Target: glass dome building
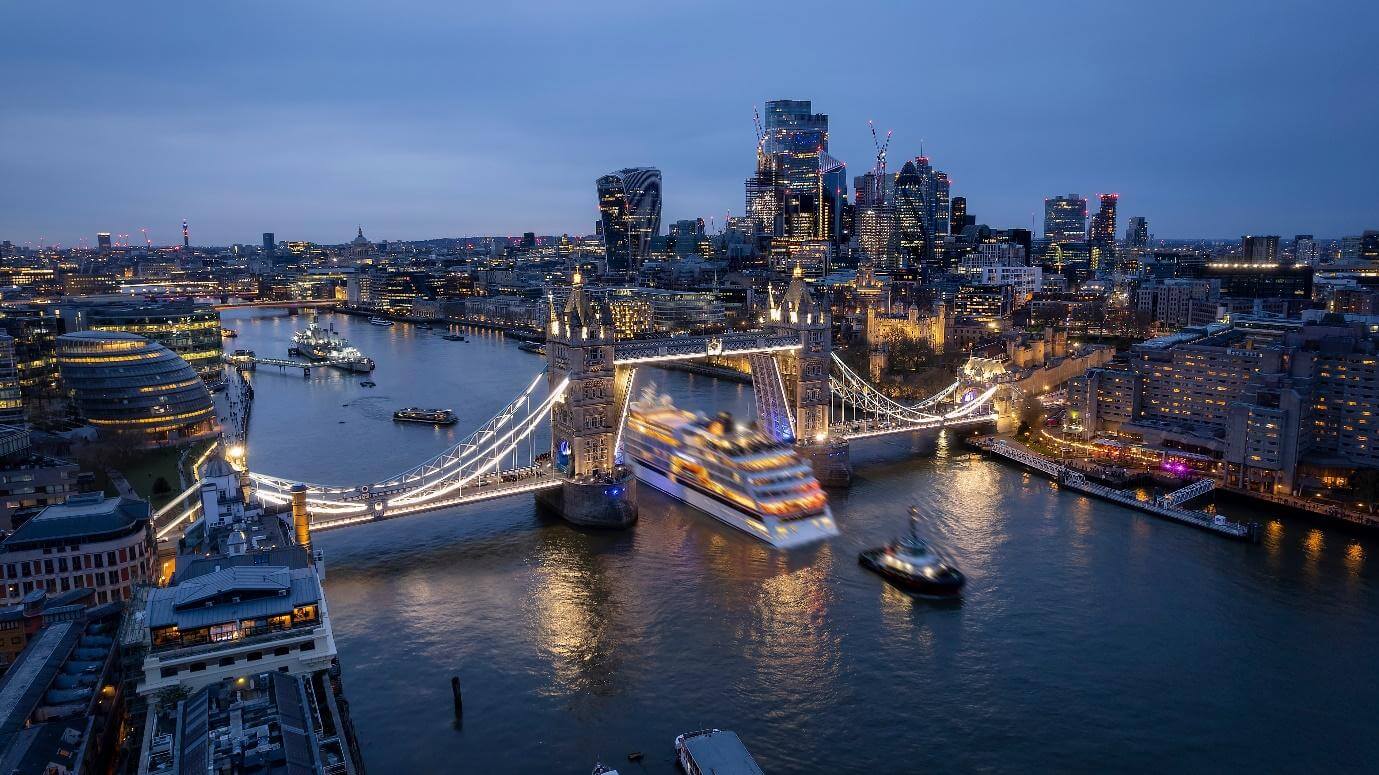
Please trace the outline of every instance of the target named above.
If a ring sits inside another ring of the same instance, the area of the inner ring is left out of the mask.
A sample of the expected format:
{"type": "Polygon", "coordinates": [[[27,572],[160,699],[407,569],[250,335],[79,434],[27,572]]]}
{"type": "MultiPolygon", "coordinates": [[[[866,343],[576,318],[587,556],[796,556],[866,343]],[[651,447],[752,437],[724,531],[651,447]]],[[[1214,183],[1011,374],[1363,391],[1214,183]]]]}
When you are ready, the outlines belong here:
{"type": "Polygon", "coordinates": [[[219,430],[210,393],[199,376],[186,361],[162,345],[134,334],[114,331],[82,331],[57,337],[57,360],[63,384],[73,398],[82,416],[106,439],[116,439],[140,448],[175,446],[217,436],[219,430]]]}

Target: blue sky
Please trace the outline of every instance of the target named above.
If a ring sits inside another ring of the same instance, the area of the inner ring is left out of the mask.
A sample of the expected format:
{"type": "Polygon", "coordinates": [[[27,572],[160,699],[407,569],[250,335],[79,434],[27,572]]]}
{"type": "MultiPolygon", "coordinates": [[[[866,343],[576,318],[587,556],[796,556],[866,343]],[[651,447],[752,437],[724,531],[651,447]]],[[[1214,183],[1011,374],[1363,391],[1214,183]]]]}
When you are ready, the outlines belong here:
{"type": "Polygon", "coordinates": [[[360,223],[374,240],[494,233],[589,233],[596,216],[593,180],[616,167],[655,164],[665,173],[664,220],[742,213],[742,182],[753,166],[752,107],[772,98],[810,99],[831,118],[831,152],[860,175],[874,160],[867,120],[894,131],[892,165],[924,148],[982,223],[1023,227],[1054,193],[1119,191],[1122,217],[1145,215],[1157,237],[1233,236],[1248,232],[1337,236],[1379,226],[1379,63],[1372,48],[1379,8],[1362,2],[916,2],[904,3],[720,2],[320,2],[5,4],[0,11],[0,239],[72,243],[101,231],[134,233],[147,226],[157,243],[173,242],[185,216],[198,244],[254,243],[265,229],[283,238],[343,243],[360,223]]]}

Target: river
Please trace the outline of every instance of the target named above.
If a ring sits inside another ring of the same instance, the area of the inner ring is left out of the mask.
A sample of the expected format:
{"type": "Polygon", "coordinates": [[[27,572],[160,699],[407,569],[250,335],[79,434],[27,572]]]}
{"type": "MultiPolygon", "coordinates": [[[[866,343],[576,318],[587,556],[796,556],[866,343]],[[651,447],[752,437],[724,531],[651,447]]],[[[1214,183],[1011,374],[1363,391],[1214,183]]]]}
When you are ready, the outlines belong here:
{"type": "MultiPolygon", "coordinates": [[[[855,484],[830,496],[842,535],[827,543],[783,554],[643,487],[637,526],[622,532],[587,532],[537,513],[530,495],[323,533],[328,598],[350,707],[371,772],[587,773],[597,758],[628,773],[672,773],[674,735],[709,726],[736,730],[766,772],[1365,770],[1379,753],[1369,717],[1379,699],[1377,539],[1304,520],[1224,506],[1224,512],[1264,522],[1263,543],[1247,545],[1055,489],[1048,481],[971,456],[947,438],[923,458],[902,438],[854,443],[855,484]],[[923,509],[926,533],[946,550],[970,579],[961,604],[914,601],[858,566],[856,554],[904,531],[910,503],[923,509]],[[464,681],[464,722],[453,719],[449,678],[464,681]]],[[[497,334],[472,330],[465,344],[404,324],[385,328],[333,313],[322,316],[379,363],[371,390],[355,375],[260,369],[248,449],[253,470],[322,483],[350,484],[383,478],[452,445],[518,393],[545,364],[497,334]],[[407,405],[451,407],[462,420],[451,430],[391,422],[391,411],[407,405]]],[[[685,407],[751,413],[750,387],[677,372],[644,370],[685,407]]],[[[241,336],[226,345],[280,356],[307,318],[247,310],[224,314],[241,336]]]]}

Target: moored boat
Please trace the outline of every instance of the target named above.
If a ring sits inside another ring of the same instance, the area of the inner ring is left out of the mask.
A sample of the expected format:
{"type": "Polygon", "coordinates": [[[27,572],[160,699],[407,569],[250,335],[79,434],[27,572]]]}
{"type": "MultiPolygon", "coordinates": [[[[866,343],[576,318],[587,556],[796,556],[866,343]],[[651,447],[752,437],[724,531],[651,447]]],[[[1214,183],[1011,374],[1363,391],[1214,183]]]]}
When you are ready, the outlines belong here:
{"type": "Polygon", "coordinates": [[[884,546],[859,553],[859,564],[877,573],[893,584],[912,593],[935,598],[951,598],[959,596],[965,583],[964,575],[941,557],[930,544],[918,535],[918,509],[911,507],[911,534],[884,546]]]}
{"type": "Polygon", "coordinates": [[[765,775],[737,735],[729,730],[705,729],[676,736],[675,743],[677,760],[681,768],[689,775],[765,775]]]}
{"type": "Polygon", "coordinates": [[[449,333],[442,335],[442,339],[449,341],[466,341],[466,337],[464,335],[456,333],[449,333]]]}
{"type": "Polygon", "coordinates": [[[326,329],[313,322],[308,325],[306,329],[296,332],[293,336],[293,345],[288,351],[289,355],[297,355],[319,362],[323,361],[332,366],[354,373],[369,373],[375,368],[375,363],[333,330],[326,329]]]}
{"type": "Polygon", "coordinates": [[[378,326],[386,327],[395,325],[393,320],[377,316],[369,318],[368,322],[373,325],[378,326]]]}

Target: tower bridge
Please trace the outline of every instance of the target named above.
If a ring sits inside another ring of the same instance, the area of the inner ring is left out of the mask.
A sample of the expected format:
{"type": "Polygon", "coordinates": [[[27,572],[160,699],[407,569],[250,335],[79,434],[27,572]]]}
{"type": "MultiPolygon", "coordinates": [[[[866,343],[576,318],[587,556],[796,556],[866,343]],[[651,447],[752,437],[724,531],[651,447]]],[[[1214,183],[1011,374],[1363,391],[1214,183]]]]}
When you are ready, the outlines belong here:
{"type": "MultiPolygon", "coordinates": [[[[258,498],[271,505],[305,507],[313,530],[331,529],[530,492],[574,524],[613,527],[626,526],[636,519],[636,480],[623,463],[620,443],[638,367],[724,355],[743,356],[750,365],[759,428],[775,440],[793,443],[824,485],[845,486],[851,478],[849,443],[854,440],[990,424],[998,419],[999,386],[953,383],[923,401],[902,405],[867,382],[831,351],[831,322],[826,308],[816,304],[798,270],[785,293],[771,305],[762,330],[654,340],[617,341],[606,307],[584,292],[578,273],[563,309],[551,307],[547,327],[546,365],[513,400],[460,442],[412,468],[378,481],[349,485],[314,484],[252,471],[246,475],[258,498]],[[549,444],[540,432],[549,428],[549,444]]],[[[199,506],[189,498],[198,490],[195,484],[155,515],[156,531],[161,539],[195,518],[199,506]]]]}

